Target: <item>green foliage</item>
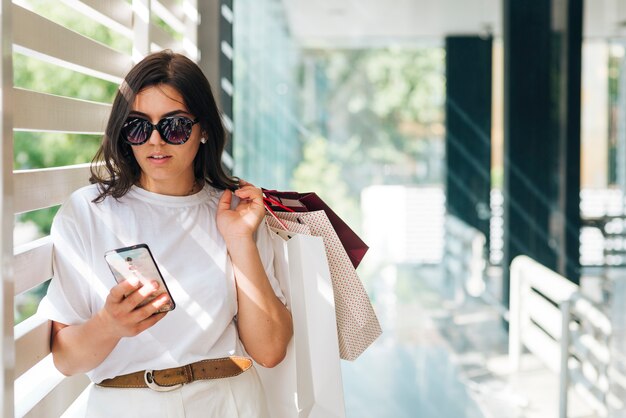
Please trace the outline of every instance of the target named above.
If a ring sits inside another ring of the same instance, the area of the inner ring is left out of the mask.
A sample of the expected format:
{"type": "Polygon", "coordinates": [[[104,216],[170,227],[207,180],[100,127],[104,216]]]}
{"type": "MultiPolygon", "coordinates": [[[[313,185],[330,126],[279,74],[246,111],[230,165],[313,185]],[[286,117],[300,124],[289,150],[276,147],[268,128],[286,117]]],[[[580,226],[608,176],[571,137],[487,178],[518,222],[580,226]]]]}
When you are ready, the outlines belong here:
{"type": "Polygon", "coordinates": [[[14,137],[14,152],[15,158],[14,165],[15,169],[23,169],[42,168],[60,166],[90,162],[98,147],[100,142],[100,137],[91,135],[77,135],[58,133],[15,132],[14,137]]]}
{"type": "MultiPolygon", "coordinates": [[[[316,51],[310,54],[310,59],[315,60],[317,69],[314,81],[318,121],[309,130],[322,133],[304,139],[303,159],[295,172],[293,185],[298,190],[314,190],[343,217],[347,217],[351,226],[358,225],[360,190],[372,184],[414,184],[422,182],[442,182],[441,174],[433,160],[440,160],[443,156],[444,57],[442,49],[435,48],[419,49],[383,49],[316,51]],[[420,173],[419,166],[425,167],[426,174],[420,173]]],[[[312,82],[303,78],[303,84],[312,82]]]]}
{"type": "MultiPolygon", "coordinates": [[[[14,86],[39,92],[99,102],[108,103],[112,101],[117,89],[116,84],[41,61],[34,58],[15,53],[13,59],[14,86]]],[[[90,162],[100,143],[100,136],[68,134],[53,132],[14,132],[14,168],[18,170],[62,166],[90,162]]],[[[113,32],[108,28],[90,21],[61,3],[42,0],[29,0],[29,4],[32,9],[51,20],[93,39],[122,51],[130,51],[130,40],[113,32]]],[[[57,208],[49,208],[20,215],[17,221],[22,222],[32,221],[37,225],[42,235],[49,233],[51,222],[57,208]]]]}
{"type": "Polygon", "coordinates": [[[303,154],[303,159],[294,172],[292,183],[294,189],[300,191],[314,191],[341,217],[355,230],[360,223],[359,218],[360,214],[357,201],[354,197],[350,196],[348,186],[342,178],[341,168],[331,154],[327,139],[320,137],[316,137],[307,142],[303,154]]]}
{"type": "MultiPolygon", "coordinates": [[[[300,191],[316,191],[356,232],[360,234],[360,194],[365,187],[376,184],[410,185],[442,182],[443,138],[444,105],[445,95],[443,50],[439,48],[419,49],[388,49],[315,51],[308,54],[307,67],[301,73],[302,90],[313,95],[304,98],[308,116],[317,118],[307,121],[306,132],[316,132],[303,138],[303,157],[294,174],[293,187],[300,191]]],[[[359,267],[359,275],[368,289],[389,265],[367,257],[359,267]]],[[[410,279],[402,279],[397,283],[400,293],[413,294],[420,291],[410,279]]]]}
{"type": "Polygon", "coordinates": [[[36,312],[40,301],[46,293],[50,282],[49,280],[26,292],[16,297],[14,315],[14,323],[17,324],[31,316],[36,312]]]}
{"type": "Polygon", "coordinates": [[[112,102],[118,86],[113,83],[69,70],[29,57],[14,53],[13,57],[14,71],[14,87],[23,88],[45,93],[99,102],[108,103],[112,102]]]}
{"type": "Polygon", "coordinates": [[[132,40],[114,31],[107,27],[87,18],[70,7],[64,4],[60,1],[40,0],[23,0],[32,10],[52,21],[57,23],[82,35],[91,38],[112,48],[126,53],[130,53],[132,49],[132,40]]]}
{"type": "Polygon", "coordinates": [[[316,96],[321,98],[319,106],[328,117],[318,121],[318,128],[331,143],[333,161],[341,163],[341,177],[346,181],[351,196],[358,199],[358,193],[369,184],[400,184],[437,183],[442,181],[442,174],[436,161],[443,157],[443,106],[445,98],[444,71],[444,54],[441,48],[407,49],[385,49],[318,51],[313,55],[323,73],[323,82],[318,82],[316,96]]]}

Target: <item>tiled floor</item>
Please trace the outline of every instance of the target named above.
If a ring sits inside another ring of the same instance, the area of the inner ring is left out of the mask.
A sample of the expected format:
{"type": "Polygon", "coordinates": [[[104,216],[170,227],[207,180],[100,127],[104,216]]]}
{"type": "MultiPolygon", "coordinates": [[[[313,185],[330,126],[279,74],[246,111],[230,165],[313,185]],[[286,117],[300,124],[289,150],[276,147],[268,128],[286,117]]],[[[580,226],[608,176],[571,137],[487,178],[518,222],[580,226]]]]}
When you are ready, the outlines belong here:
{"type": "Polygon", "coordinates": [[[468,387],[459,379],[459,365],[452,359],[453,355],[439,329],[436,316],[442,312],[438,293],[428,287],[428,281],[424,278],[411,279],[406,275],[387,272],[370,291],[384,333],[363,355],[353,362],[342,362],[347,417],[362,418],[457,417],[483,417],[468,387]]]}
{"type": "MultiPolygon", "coordinates": [[[[353,362],[342,361],[347,418],[554,418],[558,416],[558,378],[530,356],[523,358],[522,372],[510,373],[507,359],[507,337],[496,309],[477,300],[467,300],[462,304],[453,304],[442,299],[438,267],[423,268],[417,269],[393,269],[385,271],[376,279],[366,283],[384,331],[383,335],[360,357],[353,362]]],[[[590,418],[594,416],[586,405],[570,395],[570,418],[590,418]]]]}

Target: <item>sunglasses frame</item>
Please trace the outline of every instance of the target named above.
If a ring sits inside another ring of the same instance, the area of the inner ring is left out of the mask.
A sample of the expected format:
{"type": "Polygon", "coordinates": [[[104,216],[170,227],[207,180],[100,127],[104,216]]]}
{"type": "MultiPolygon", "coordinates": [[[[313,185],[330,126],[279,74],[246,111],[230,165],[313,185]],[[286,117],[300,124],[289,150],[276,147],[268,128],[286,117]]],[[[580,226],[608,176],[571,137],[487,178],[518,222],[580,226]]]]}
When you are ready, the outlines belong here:
{"type": "Polygon", "coordinates": [[[177,115],[162,118],[155,124],[153,124],[148,120],[142,117],[134,116],[127,118],[120,132],[123,140],[128,144],[132,146],[137,146],[145,144],[149,139],[155,129],[156,129],[163,141],[172,145],[181,145],[187,142],[191,136],[193,125],[199,122],[199,118],[192,119],[186,116],[177,115]],[[182,142],[173,142],[169,140],[163,131],[163,123],[173,119],[184,119],[187,121],[191,122],[191,128],[188,134],[182,142]],[[128,135],[124,133],[124,128],[130,123],[136,120],[142,121],[141,123],[150,125],[150,130],[147,135],[145,140],[138,142],[133,142],[128,140],[128,135]]]}

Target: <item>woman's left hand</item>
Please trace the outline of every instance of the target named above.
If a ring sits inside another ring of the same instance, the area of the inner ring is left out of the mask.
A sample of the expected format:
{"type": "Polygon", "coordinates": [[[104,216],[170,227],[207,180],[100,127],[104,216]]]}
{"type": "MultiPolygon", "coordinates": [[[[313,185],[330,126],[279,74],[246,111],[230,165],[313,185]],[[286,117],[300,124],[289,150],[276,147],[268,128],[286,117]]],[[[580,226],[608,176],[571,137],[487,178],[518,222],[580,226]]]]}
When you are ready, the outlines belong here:
{"type": "Polygon", "coordinates": [[[251,238],[254,233],[263,219],[265,212],[262,190],[243,180],[240,180],[240,187],[234,193],[240,200],[236,208],[231,209],[232,193],[230,190],[225,190],[219,201],[217,209],[217,225],[220,232],[227,242],[233,240],[244,238],[251,238]]]}

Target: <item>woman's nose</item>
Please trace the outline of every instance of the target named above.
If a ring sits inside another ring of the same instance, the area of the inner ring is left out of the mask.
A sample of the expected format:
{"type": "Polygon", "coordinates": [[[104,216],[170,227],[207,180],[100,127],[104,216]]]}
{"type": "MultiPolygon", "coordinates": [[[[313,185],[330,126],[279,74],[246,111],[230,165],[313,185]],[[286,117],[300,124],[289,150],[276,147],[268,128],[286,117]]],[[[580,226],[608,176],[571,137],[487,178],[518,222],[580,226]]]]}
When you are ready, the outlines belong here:
{"type": "Polygon", "coordinates": [[[148,142],[154,145],[164,144],[165,142],[156,128],[153,128],[153,129],[149,137],[148,142]]]}

